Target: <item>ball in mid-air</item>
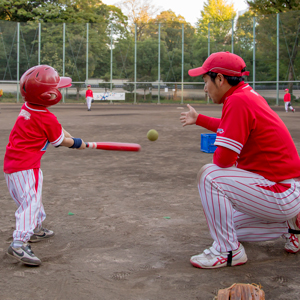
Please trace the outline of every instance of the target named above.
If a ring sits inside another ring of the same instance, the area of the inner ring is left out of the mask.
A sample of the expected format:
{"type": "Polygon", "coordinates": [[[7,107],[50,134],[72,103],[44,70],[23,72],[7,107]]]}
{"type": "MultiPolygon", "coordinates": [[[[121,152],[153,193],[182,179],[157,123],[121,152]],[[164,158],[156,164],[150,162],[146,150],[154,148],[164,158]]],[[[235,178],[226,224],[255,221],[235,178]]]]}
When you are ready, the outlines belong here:
{"type": "Polygon", "coordinates": [[[158,139],[158,132],[156,130],[152,129],[150,130],[149,130],[147,134],[147,138],[151,141],[154,141],[158,139]]]}

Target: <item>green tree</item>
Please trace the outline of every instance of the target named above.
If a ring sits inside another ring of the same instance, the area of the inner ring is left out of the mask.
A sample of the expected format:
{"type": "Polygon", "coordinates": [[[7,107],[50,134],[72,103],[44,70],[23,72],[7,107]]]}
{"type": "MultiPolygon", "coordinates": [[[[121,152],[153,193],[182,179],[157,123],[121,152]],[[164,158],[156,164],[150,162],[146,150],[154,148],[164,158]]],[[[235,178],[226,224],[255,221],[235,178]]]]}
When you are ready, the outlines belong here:
{"type": "Polygon", "coordinates": [[[135,26],[136,24],[137,32],[137,40],[141,40],[144,35],[144,32],[147,27],[149,22],[152,20],[159,10],[159,8],[155,7],[156,6],[152,4],[151,0],[124,0],[119,6],[123,9],[124,13],[128,16],[130,28],[133,33],[135,32],[135,26]]]}
{"type": "Polygon", "coordinates": [[[235,18],[236,14],[233,4],[227,4],[227,0],[208,0],[204,5],[203,9],[201,12],[201,16],[197,23],[197,29],[198,33],[207,36],[208,32],[208,24],[211,23],[210,28],[211,32],[215,38],[227,36],[231,29],[231,22],[227,22],[235,18]]]}
{"type": "Polygon", "coordinates": [[[249,5],[251,10],[256,13],[259,14],[271,14],[285,12],[295,10],[300,10],[300,4],[299,0],[246,0],[249,5]]]}
{"type": "Polygon", "coordinates": [[[0,52],[0,72],[6,77],[13,73],[14,80],[16,71],[13,69],[16,64],[16,47],[11,44],[17,39],[12,37],[16,36],[16,23],[11,22],[21,22],[20,43],[21,50],[20,55],[20,66],[21,74],[30,67],[37,64],[38,51],[37,42],[38,22],[42,23],[41,46],[41,63],[45,64],[49,64],[62,71],[62,48],[63,50],[62,37],[63,27],[62,23],[66,23],[66,42],[65,46],[66,52],[65,65],[66,75],[73,77],[73,81],[84,81],[86,77],[86,23],[90,23],[89,30],[89,72],[88,77],[99,77],[103,76],[108,72],[110,67],[109,60],[110,50],[109,46],[110,38],[110,23],[113,23],[114,35],[121,37],[126,33],[127,17],[123,15],[120,9],[114,6],[109,6],[95,0],[78,0],[73,1],[69,0],[31,1],[30,2],[22,0],[16,1],[6,0],[8,1],[0,0],[0,20],[8,20],[1,24],[1,29],[7,31],[2,33],[2,37],[6,36],[6,32],[9,32],[8,37],[2,40],[1,48],[4,48],[4,53],[0,52]]]}
{"type": "MultiPolygon", "coordinates": [[[[184,25],[184,55],[185,61],[189,61],[192,54],[192,46],[194,42],[195,34],[195,29],[180,15],[176,15],[172,10],[162,12],[154,19],[149,22],[147,30],[146,29],[144,38],[150,36],[154,43],[158,44],[157,38],[159,23],[161,31],[160,37],[161,49],[163,49],[164,53],[161,52],[161,79],[166,82],[172,82],[181,81],[182,57],[182,28],[184,25]]],[[[184,76],[186,76],[187,71],[190,67],[190,63],[188,63],[184,66],[186,71],[184,76]]]]}
{"type": "MultiPolygon", "coordinates": [[[[201,16],[198,20],[196,28],[197,30],[196,37],[193,44],[190,48],[192,49],[192,53],[190,55],[190,66],[193,68],[200,66],[204,62],[208,55],[208,32],[210,35],[210,53],[220,51],[227,51],[231,49],[232,20],[236,17],[236,13],[234,10],[233,4],[227,4],[227,0],[207,0],[202,11],[201,12],[201,16]]],[[[199,81],[199,78],[189,78],[189,81],[199,81]]]]}
{"type": "MultiPolygon", "coordinates": [[[[296,0],[249,0],[246,2],[250,5],[250,10],[257,14],[261,14],[259,22],[259,30],[260,34],[258,37],[261,47],[264,51],[265,55],[269,56],[273,54],[272,58],[274,62],[276,45],[276,32],[275,14],[280,13],[279,17],[280,19],[280,79],[290,81],[297,80],[297,71],[299,63],[299,41],[300,19],[299,13],[300,7],[300,2],[296,0]],[[273,38],[270,38],[272,32],[273,38]],[[287,68],[286,72],[282,71],[287,68]]],[[[273,63],[273,68],[270,70],[270,74],[276,74],[275,63],[273,63]]],[[[291,81],[288,86],[292,93],[293,84],[291,81]]]]}

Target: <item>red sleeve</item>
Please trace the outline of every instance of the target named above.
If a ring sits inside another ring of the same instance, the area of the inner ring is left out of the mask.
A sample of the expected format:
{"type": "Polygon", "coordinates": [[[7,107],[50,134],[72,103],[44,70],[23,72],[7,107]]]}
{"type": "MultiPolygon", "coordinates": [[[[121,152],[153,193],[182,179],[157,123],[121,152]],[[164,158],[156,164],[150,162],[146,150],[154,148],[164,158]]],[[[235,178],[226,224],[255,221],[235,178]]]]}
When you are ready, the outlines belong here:
{"type": "Polygon", "coordinates": [[[201,126],[213,132],[217,132],[218,127],[219,129],[219,123],[220,125],[221,119],[219,118],[214,118],[199,114],[197,119],[196,121],[196,125],[201,126]]]}
{"type": "Polygon", "coordinates": [[[237,153],[227,148],[220,146],[218,146],[213,156],[213,163],[217,165],[222,168],[225,168],[230,167],[234,165],[237,159],[237,153]]]}
{"type": "MultiPolygon", "coordinates": [[[[251,131],[255,129],[257,121],[254,111],[248,108],[248,103],[245,99],[237,95],[233,95],[228,98],[224,104],[222,112],[222,119],[220,123],[214,146],[221,146],[230,149],[235,152],[239,155],[248,139],[251,131]]],[[[257,96],[253,93],[253,97],[260,97],[257,93],[257,96]]]]}
{"type": "Polygon", "coordinates": [[[87,97],[87,94],[88,90],[86,90],[85,97],[87,97]]]}
{"type": "Polygon", "coordinates": [[[46,113],[43,117],[43,129],[49,142],[53,145],[56,146],[60,145],[64,138],[64,135],[61,124],[58,121],[55,115],[49,112],[50,113],[46,113]]]}

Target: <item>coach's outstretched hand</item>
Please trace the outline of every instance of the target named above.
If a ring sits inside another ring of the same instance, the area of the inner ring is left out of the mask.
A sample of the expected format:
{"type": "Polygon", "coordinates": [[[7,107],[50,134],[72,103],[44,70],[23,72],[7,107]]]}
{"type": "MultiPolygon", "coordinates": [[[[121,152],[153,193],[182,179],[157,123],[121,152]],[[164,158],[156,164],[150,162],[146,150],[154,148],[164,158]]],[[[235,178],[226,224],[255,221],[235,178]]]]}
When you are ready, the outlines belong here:
{"type": "Polygon", "coordinates": [[[182,124],[182,126],[191,125],[195,124],[197,120],[199,114],[196,111],[193,107],[188,104],[187,106],[189,109],[189,111],[187,112],[182,112],[181,115],[180,120],[182,124]]]}

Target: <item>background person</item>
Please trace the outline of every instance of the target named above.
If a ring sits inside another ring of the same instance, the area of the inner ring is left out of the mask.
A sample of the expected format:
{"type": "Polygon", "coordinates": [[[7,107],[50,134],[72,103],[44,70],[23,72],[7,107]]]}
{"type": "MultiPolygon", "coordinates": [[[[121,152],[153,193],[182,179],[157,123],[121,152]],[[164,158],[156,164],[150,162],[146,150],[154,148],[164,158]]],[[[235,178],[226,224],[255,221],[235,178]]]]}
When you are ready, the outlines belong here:
{"type": "Polygon", "coordinates": [[[285,103],[285,111],[288,112],[288,108],[290,108],[294,113],[295,111],[295,110],[292,106],[290,102],[291,102],[291,96],[289,92],[289,89],[285,89],[284,101],[285,103]]]}
{"type": "Polygon", "coordinates": [[[88,109],[88,111],[91,111],[91,105],[93,98],[93,91],[91,89],[91,85],[87,85],[86,96],[86,101],[88,109]]]}
{"type": "Polygon", "coordinates": [[[217,148],[213,156],[213,163],[203,166],[198,175],[198,187],[203,209],[211,235],[214,241],[211,247],[201,254],[191,257],[191,262],[193,266],[201,268],[216,268],[240,265],[247,262],[247,256],[245,250],[240,241],[266,241],[282,237],[286,239],[285,248],[287,252],[295,253],[299,251],[299,242],[297,236],[300,232],[296,222],[297,216],[300,211],[300,184],[299,180],[300,172],[300,160],[297,150],[289,132],[282,120],[269,106],[265,99],[243,81],[243,76],[250,74],[244,70],[246,66],[243,58],[228,52],[218,52],[209,56],[200,68],[189,70],[189,76],[198,76],[202,75],[205,83],[204,90],[215,103],[223,105],[221,118],[213,118],[197,113],[195,109],[188,104],[189,111],[181,113],[180,119],[183,126],[196,124],[217,133],[215,144],[217,148]]]}

